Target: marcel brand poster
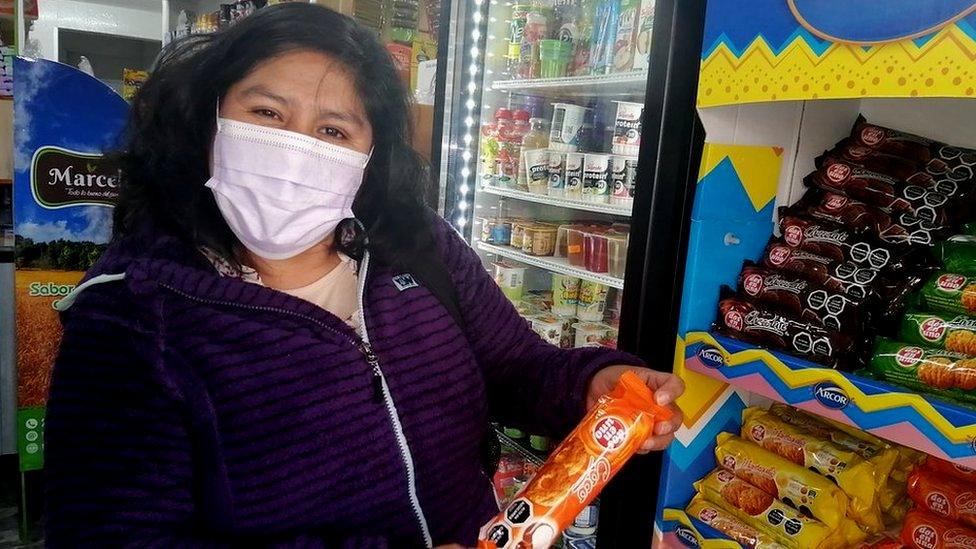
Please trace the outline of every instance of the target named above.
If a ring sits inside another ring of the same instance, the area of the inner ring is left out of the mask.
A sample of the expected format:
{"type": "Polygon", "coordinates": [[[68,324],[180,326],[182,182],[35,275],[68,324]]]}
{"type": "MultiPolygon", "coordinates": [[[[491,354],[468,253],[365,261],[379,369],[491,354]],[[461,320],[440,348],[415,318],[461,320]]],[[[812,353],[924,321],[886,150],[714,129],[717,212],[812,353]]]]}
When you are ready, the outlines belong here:
{"type": "Polygon", "coordinates": [[[44,407],[48,396],[52,365],[61,339],[61,325],[52,304],[72,290],[105,248],[111,236],[112,208],[119,194],[120,170],[102,154],[116,145],[129,109],[127,103],[108,86],[72,67],[50,61],[16,58],[14,63],[17,76],[14,86],[14,206],[16,313],[16,349],[18,376],[18,448],[22,471],[43,468],[44,407]]]}

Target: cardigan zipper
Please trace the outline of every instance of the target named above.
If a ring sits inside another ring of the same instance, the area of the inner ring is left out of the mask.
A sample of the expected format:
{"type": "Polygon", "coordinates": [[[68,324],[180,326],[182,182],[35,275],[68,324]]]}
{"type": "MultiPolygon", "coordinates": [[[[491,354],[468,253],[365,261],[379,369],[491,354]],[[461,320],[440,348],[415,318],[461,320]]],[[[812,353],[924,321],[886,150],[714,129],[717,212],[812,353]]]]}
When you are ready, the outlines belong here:
{"type": "Polygon", "coordinates": [[[261,306],[229,301],[204,298],[192,295],[165,283],[158,283],[164,288],[182,297],[202,304],[227,306],[256,311],[277,313],[298,318],[312,323],[350,342],[363,356],[372,371],[373,400],[379,404],[383,404],[388,414],[401,458],[406,470],[408,495],[426,547],[431,548],[433,544],[428,525],[417,495],[415,481],[415,472],[411,453],[391,394],[379,362],[378,356],[370,345],[367,329],[364,303],[365,285],[369,262],[369,255],[367,251],[363,257],[358,286],[358,301],[360,312],[362,336],[354,338],[335,329],[309,315],[277,307],[261,306]]]}

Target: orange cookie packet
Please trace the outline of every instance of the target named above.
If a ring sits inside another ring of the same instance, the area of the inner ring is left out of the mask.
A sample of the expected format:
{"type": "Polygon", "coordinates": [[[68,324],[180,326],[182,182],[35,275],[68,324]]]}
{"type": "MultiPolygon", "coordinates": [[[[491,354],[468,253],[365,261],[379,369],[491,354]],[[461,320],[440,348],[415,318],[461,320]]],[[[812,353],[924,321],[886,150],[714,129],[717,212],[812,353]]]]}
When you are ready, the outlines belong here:
{"type": "Polygon", "coordinates": [[[545,549],[554,544],[559,535],[599,493],[606,484],[638,450],[651,433],[656,422],[669,420],[672,415],[671,410],[656,404],[652,390],[633,372],[625,372],[612,392],[604,396],[567,438],[558,446],[532,479],[506,508],[480,530],[478,549],[545,549]]]}

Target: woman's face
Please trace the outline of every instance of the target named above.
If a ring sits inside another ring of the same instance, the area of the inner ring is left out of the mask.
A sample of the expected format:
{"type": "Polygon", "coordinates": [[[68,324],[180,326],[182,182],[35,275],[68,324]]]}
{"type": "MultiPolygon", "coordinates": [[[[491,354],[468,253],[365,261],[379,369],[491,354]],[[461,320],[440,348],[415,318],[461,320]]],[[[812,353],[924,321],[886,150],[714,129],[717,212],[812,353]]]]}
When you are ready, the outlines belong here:
{"type": "Polygon", "coordinates": [[[372,129],[350,73],[342,64],[330,56],[319,52],[300,50],[283,54],[262,63],[229,89],[220,106],[220,117],[300,133],[340,146],[368,154],[373,146],[372,129]]]}

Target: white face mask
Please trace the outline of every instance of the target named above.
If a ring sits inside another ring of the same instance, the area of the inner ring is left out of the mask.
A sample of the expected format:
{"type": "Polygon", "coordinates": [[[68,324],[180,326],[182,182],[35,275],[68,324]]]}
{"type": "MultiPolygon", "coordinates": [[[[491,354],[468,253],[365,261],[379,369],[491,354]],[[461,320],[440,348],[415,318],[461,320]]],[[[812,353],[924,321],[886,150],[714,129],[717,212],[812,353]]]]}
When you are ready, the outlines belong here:
{"type": "Polygon", "coordinates": [[[278,260],[291,258],[309,249],[329,236],[343,219],[354,217],[352,204],[364,178],[365,168],[371,156],[301,134],[222,118],[218,118],[212,158],[211,178],[206,184],[212,191],[222,215],[235,235],[248,250],[265,259],[278,260]]]}

